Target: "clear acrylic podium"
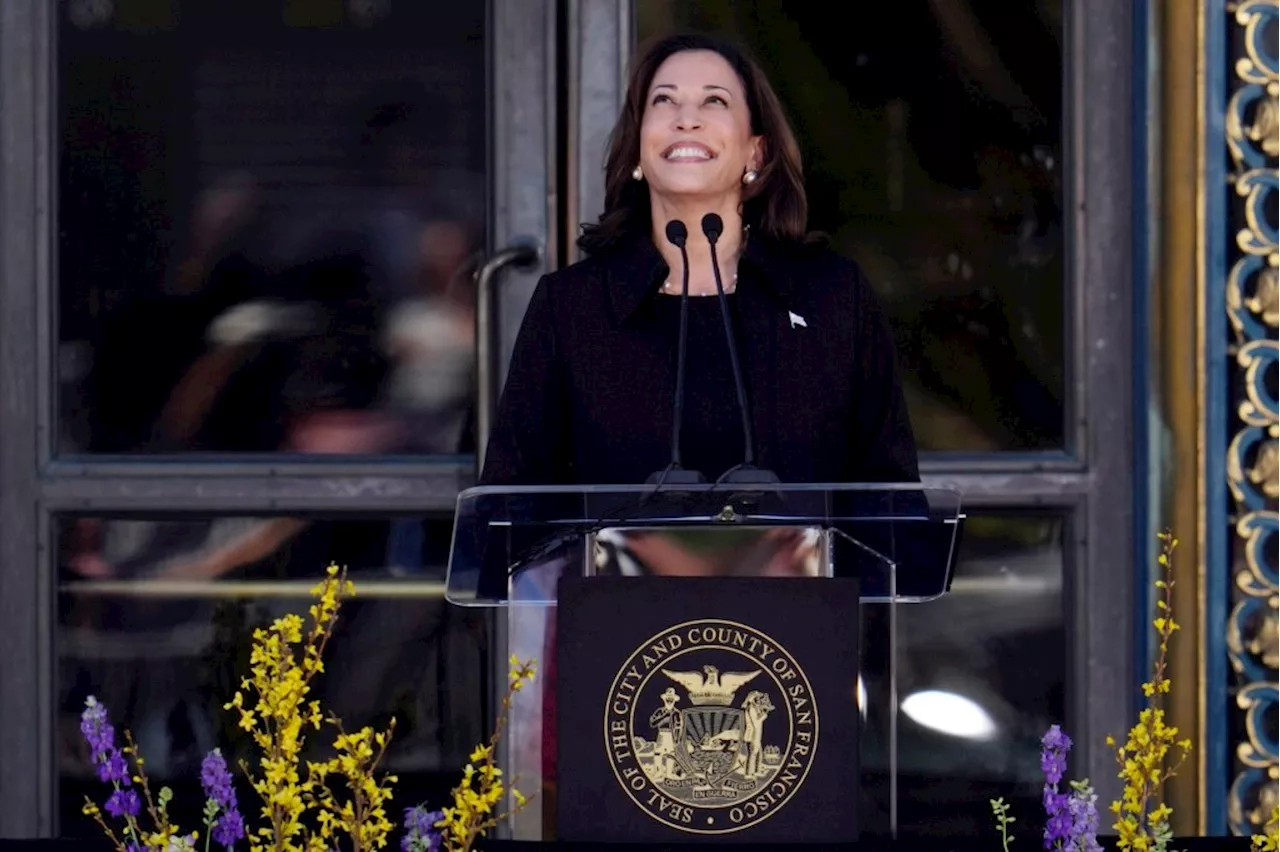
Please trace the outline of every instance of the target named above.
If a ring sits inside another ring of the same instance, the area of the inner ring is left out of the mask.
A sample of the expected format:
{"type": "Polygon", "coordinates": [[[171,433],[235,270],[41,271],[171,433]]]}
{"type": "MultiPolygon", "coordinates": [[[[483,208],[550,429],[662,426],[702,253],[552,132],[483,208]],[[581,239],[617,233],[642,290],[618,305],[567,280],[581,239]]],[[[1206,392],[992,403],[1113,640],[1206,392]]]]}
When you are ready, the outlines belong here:
{"type": "Polygon", "coordinates": [[[448,570],[447,599],[456,606],[495,608],[495,690],[505,691],[507,658],[538,659],[539,675],[533,686],[518,693],[499,758],[506,776],[538,798],[495,833],[500,838],[544,841],[555,837],[551,741],[543,732],[548,699],[570,700],[547,694],[556,687],[545,674],[553,651],[557,583],[561,577],[698,576],[809,577],[816,583],[831,577],[857,577],[861,602],[861,666],[856,676],[862,788],[859,806],[863,836],[896,836],[898,824],[897,754],[898,720],[896,606],[933,600],[947,592],[964,517],[958,492],[912,484],[705,484],[696,485],[556,486],[475,487],[459,496],[448,570]]]}

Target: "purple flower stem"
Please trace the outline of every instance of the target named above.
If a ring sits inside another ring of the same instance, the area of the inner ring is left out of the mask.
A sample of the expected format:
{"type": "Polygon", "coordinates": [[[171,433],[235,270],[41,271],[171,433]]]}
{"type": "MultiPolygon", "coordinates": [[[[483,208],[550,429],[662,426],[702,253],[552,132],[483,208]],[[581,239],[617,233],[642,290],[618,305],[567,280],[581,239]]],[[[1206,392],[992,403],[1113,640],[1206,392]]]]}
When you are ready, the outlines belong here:
{"type": "Polygon", "coordinates": [[[213,820],[213,816],[217,816],[215,811],[212,815],[206,817],[204,824],[206,829],[206,840],[204,846],[205,852],[209,852],[212,836],[213,820]]]}

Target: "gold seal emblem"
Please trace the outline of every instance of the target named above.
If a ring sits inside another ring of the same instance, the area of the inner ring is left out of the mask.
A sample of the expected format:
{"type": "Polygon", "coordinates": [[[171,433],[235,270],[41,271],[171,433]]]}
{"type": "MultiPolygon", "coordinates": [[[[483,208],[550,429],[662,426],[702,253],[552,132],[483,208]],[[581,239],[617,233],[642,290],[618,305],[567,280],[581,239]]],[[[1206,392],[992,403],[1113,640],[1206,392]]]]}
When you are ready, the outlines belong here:
{"type": "Polygon", "coordinates": [[[613,681],[606,706],[604,724],[606,750],[618,782],[636,805],[654,818],[680,831],[699,834],[722,834],[744,830],[767,819],[783,807],[805,781],[818,745],[819,718],[814,694],[802,667],[776,640],[744,624],[717,618],[678,624],[650,638],[630,656],[613,681]]]}

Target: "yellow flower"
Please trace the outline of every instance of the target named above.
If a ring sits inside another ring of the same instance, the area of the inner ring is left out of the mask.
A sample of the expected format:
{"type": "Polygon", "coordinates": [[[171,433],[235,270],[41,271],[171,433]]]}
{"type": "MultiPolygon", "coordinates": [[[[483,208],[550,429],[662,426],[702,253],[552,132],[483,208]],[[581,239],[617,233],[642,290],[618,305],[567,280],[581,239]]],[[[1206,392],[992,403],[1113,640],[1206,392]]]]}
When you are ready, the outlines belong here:
{"type": "MultiPolygon", "coordinates": [[[[324,672],[324,653],[344,600],[356,592],[343,569],[331,564],[312,593],[317,599],[308,609],[309,618],[286,613],[266,627],[254,629],[248,673],[224,706],[260,751],[244,773],[261,803],[261,825],[246,825],[247,847],[254,852],[324,852],[338,847],[373,851],[384,848],[395,827],[387,814],[397,776],[376,773],[396,728],[394,718],[385,732],[367,727],[347,733],[336,717],[328,720],[335,730],[332,758],[322,761],[303,761],[307,732],[320,729],[326,721],[319,701],[310,698],[313,680],[324,672]]],[[[437,826],[451,831],[450,848],[465,848],[503,817],[495,812],[506,793],[493,755],[498,735],[476,749],[462,785],[455,792],[455,806],[437,826]]],[[[198,834],[184,833],[169,821],[166,808],[173,794],[165,787],[153,801],[141,758],[126,730],[124,751],[137,770],[129,775],[138,784],[148,814],[156,825],[144,828],[130,817],[121,840],[108,827],[97,805],[86,799],[82,812],[95,819],[117,849],[133,842],[164,852],[193,849],[198,834]]],[[[503,716],[510,708],[510,693],[533,680],[534,665],[516,661],[503,716]]],[[[518,807],[527,803],[524,795],[511,791],[518,807]]]]}
{"type": "Polygon", "coordinates": [[[496,762],[495,753],[505,729],[514,694],[532,681],[536,672],[535,660],[524,662],[511,655],[507,692],[503,699],[495,729],[488,742],[477,745],[463,770],[461,781],[452,793],[452,807],[444,808],[442,819],[435,825],[442,831],[445,848],[453,852],[471,849],[475,841],[512,814],[528,805],[529,798],[513,787],[508,790],[514,805],[507,811],[500,813],[499,808],[508,791],[502,780],[503,772],[496,762]]]}
{"type": "Polygon", "coordinates": [[[1252,852],[1276,852],[1280,847],[1280,806],[1273,806],[1270,818],[1263,824],[1263,833],[1251,835],[1251,845],[1252,852]]]}
{"type": "Polygon", "coordinates": [[[1172,682],[1166,675],[1168,646],[1171,635],[1180,628],[1172,616],[1172,555],[1178,541],[1165,531],[1159,537],[1163,547],[1157,559],[1165,576],[1154,584],[1162,594],[1156,605],[1161,614],[1152,620],[1159,642],[1152,677],[1141,686],[1148,705],[1139,712],[1138,723],[1131,729],[1123,745],[1108,735],[1105,743],[1114,750],[1124,784],[1120,799],[1111,803],[1110,810],[1117,817],[1113,827],[1117,833],[1119,848],[1141,850],[1152,848],[1158,838],[1166,835],[1173,810],[1160,800],[1165,782],[1172,777],[1191,750],[1191,740],[1177,740],[1178,728],[1166,724],[1161,699],[1171,692],[1172,682]]]}
{"type": "Polygon", "coordinates": [[[288,614],[255,631],[249,673],[225,709],[238,711],[241,726],[249,731],[263,754],[249,780],[263,803],[260,812],[266,823],[249,837],[250,848],[284,852],[316,852],[331,849],[343,834],[359,849],[381,849],[392,827],[384,815],[394,777],[378,782],[373,775],[389,740],[389,732],[376,734],[369,728],[347,735],[336,718],[335,757],[323,763],[307,762],[304,781],[302,755],[308,730],[318,730],[325,721],[319,701],[309,698],[312,681],[324,672],[323,654],[344,601],[356,591],[342,569],[332,564],[312,593],[318,600],[309,607],[309,623],[297,614],[288,614]],[[341,800],[324,784],[329,776],[341,779],[347,792],[341,800]]]}

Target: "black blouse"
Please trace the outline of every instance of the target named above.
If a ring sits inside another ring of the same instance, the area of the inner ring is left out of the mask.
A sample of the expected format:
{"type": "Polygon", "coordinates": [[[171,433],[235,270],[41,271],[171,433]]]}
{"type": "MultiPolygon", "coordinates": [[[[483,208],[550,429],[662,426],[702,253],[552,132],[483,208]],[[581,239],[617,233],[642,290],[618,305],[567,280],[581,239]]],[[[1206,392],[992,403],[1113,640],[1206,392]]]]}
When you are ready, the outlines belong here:
{"type": "MultiPolygon", "coordinates": [[[[681,433],[682,467],[699,471],[710,481],[744,461],[744,436],[719,298],[710,296],[689,298],[683,417],[681,433]]],[[[674,387],[677,374],[680,307],[682,299],[670,296],[657,296],[650,306],[662,334],[670,341],[671,359],[669,380],[674,387]]],[[[727,295],[726,301],[735,332],[741,340],[736,295],[727,295]]],[[[739,356],[743,357],[742,344],[738,342],[739,356]]]]}

